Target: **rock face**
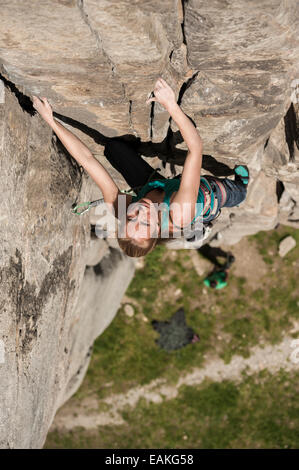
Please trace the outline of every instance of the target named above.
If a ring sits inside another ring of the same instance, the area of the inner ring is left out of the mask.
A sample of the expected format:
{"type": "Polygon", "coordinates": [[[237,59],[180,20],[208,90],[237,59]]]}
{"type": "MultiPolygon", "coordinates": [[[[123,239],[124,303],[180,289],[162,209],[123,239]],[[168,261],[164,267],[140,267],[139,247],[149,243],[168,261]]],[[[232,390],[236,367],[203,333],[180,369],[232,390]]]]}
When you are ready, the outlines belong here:
{"type": "Polygon", "coordinates": [[[70,207],[77,198],[89,199],[92,187],[87,179],[54,139],[50,130],[38,117],[32,117],[20,107],[16,97],[6,89],[0,107],[1,179],[2,201],[0,214],[1,250],[0,282],[1,286],[1,307],[0,324],[2,355],[0,366],[0,448],[35,448],[43,445],[49,427],[59,406],[76,391],[86,372],[94,340],[111,322],[119,306],[123,294],[134,272],[134,263],[105,240],[91,239],[89,216],[79,217],[71,214],[70,207]]]}
{"type": "Polygon", "coordinates": [[[286,254],[296,246],[296,241],[292,236],[288,236],[282,240],[279,245],[279,256],[283,257],[287,255],[286,254]]]}
{"type": "Polygon", "coordinates": [[[120,253],[114,241],[91,240],[89,216],[75,217],[69,212],[72,202],[100,197],[98,190],[63,149],[46,125],[34,114],[30,97],[34,94],[48,97],[61,121],[81,138],[108,168],[122,187],[125,181],[107,163],[103,155],[104,145],[109,137],[120,136],[136,141],[143,155],[156,167],[166,162],[164,173],[178,172],[186,154],[186,147],[175,125],[159,104],[145,105],[145,100],[160,74],[176,89],[178,101],[197,126],[204,143],[203,172],[227,177],[235,163],[247,163],[251,174],[247,200],[238,208],[224,209],[208,240],[214,245],[235,243],[246,235],[273,228],[279,223],[299,227],[299,174],[298,109],[299,85],[298,4],[297,0],[211,0],[207,2],[200,0],[40,0],[12,0],[1,6],[0,47],[0,138],[2,204],[0,216],[1,246],[1,346],[6,360],[0,364],[1,382],[0,447],[41,447],[56,410],[79,387],[86,370],[93,341],[108,325],[114,316],[121,298],[133,274],[134,264],[120,253]]]}

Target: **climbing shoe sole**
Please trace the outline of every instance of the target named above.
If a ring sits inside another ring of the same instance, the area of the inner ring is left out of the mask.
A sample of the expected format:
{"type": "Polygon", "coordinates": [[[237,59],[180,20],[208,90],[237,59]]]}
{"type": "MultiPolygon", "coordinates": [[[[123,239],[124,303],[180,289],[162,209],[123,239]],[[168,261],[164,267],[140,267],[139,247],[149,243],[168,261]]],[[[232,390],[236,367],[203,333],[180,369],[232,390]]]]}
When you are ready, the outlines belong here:
{"type": "Polygon", "coordinates": [[[234,168],[234,173],[239,176],[243,183],[243,184],[247,185],[249,181],[249,171],[247,167],[243,165],[239,165],[234,168]]]}

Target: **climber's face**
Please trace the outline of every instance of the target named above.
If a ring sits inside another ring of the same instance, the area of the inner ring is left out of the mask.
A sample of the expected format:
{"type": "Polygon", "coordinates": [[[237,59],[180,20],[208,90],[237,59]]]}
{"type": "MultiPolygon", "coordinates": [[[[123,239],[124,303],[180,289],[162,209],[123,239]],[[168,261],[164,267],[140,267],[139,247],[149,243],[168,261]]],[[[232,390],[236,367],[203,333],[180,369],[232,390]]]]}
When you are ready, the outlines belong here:
{"type": "Polygon", "coordinates": [[[137,202],[130,205],[127,211],[127,219],[126,234],[129,238],[133,239],[137,242],[146,239],[154,238],[158,234],[159,228],[159,222],[157,210],[151,200],[144,198],[137,202]]]}

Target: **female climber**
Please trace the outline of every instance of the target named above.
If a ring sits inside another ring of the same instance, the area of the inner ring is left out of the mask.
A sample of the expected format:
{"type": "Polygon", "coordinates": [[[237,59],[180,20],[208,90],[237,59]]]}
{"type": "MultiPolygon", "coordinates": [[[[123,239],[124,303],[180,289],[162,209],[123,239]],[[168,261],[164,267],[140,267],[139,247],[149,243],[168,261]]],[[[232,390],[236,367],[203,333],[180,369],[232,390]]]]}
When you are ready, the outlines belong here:
{"type": "Polygon", "coordinates": [[[174,90],[160,77],[156,83],[152,96],[147,101],[147,105],[153,101],[160,103],[168,112],[177,125],[188,148],[182,174],[178,177],[167,179],[156,173],[150,165],[144,161],[134,148],[125,141],[111,138],[105,148],[104,154],[112,165],[121,173],[132,188],[140,188],[136,196],[122,194],[109,174],[80,140],[53,117],[52,108],[46,98],[33,97],[33,105],[40,115],[51,127],[70,154],[91,176],[102,192],[104,200],[121,222],[118,231],[118,241],[120,246],[127,255],[133,257],[143,256],[150,252],[161,238],[172,238],[192,230],[198,221],[207,224],[219,215],[221,207],[232,207],[240,204],[246,196],[249,173],[246,166],[239,165],[234,168],[235,180],[201,175],[203,143],[198,131],[176,102],[174,90]]]}

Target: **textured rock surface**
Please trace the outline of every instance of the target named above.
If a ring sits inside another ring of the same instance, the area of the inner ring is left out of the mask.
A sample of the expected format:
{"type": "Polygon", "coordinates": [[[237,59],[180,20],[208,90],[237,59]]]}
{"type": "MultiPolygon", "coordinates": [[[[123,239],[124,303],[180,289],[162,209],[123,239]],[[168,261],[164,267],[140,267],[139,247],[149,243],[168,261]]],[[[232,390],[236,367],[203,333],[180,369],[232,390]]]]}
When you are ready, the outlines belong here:
{"type": "Polygon", "coordinates": [[[286,254],[296,246],[296,241],[292,236],[288,236],[282,240],[279,245],[279,256],[283,257],[287,255],[286,254]]]}
{"type": "Polygon", "coordinates": [[[0,214],[1,252],[0,278],[1,292],[0,338],[5,349],[5,362],[0,364],[0,447],[41,447],[57,408],[78,388],[85,374],[88,365],[93,342],[112,320],[119,306],[123,294],[133,274],[134,267],[131,261],[102,239],[91,240],[89,218],[83,216],[79,218],[71,214],[69,209],[78,196],[88,200],[91,190],[87,179],[54,141],[50,129],[37,117],[32,117],[22,110],[13,94],[6,90],[4,103],[0,104],[0,152],[2,201],[0,214]]]}
{"type": "Polygon", "coordinates": [[[298,108],[299,86],[298,4],[297,0],[209,0],[164,0],[22,0],[11,0],[1,3],[0,47],[0,71],[4,84],[0,80],[1,224],[1,337],[4,341],[6,362],[0,365],[1,381],[0,447],[41,447],[56,409],[78,388],[87,367],[92,343],[113,318],[119,301],[133,272],[133,264],[119,254],[115,241],[91,240],[89,219],[70,216],[69,209],[74,201],[100,197],[98,190],[65,153],[48,128],[37,116],[33,116],[29,97],[34,94],[48,97],[60,119],[84,141],[113,174],[123,188],[124,183],[120,175],[109,166],[103,156],[103,146],[109,137],[124,136],[140,142],[140,151],[156,168],[168,159],[164,174],[179,171],[185,155],[185,145],[167,113],[157,104],[147,107],[144,102],[160,74],[176,89],[178,101],[197,126],[204,141],[204,172],[226,177],[235,163],[247,163],[251,176],[247,200],[238,208],[224,209],[210,236],[211,244],[233,244],[246,235],[273,228],[279,223],[299,227],[299,195],[298,108]]]}

